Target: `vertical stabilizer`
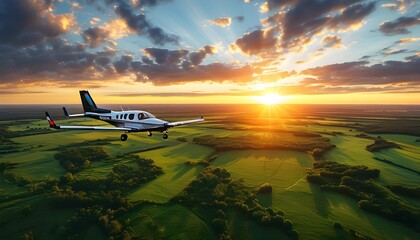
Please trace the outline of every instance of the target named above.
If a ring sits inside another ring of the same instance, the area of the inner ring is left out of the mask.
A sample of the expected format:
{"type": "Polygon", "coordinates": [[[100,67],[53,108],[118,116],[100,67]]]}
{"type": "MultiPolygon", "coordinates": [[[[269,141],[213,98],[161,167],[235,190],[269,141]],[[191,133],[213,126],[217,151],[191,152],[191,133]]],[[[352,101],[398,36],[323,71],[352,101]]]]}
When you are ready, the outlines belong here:
{"type": "Polygon", "coordinates": [[[81,99],[84,111],[85,112],[104,113],[109,113],[112,111],[105,109],[97,108],[97,107],[93,99],[87,90],[81,90],[79,91],[80,93],[81,99]]]}

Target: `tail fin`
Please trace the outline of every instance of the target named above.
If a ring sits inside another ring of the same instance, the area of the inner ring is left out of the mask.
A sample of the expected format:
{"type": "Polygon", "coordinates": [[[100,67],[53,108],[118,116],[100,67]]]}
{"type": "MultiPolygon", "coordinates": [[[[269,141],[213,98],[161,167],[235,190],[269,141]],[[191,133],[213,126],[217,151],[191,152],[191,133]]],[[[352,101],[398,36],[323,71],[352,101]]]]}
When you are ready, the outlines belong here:
{"type": "Polygon", "coordinates": [[[45,112],[47,121],[49,122],[49,126],[52,128],[57,128],[55,129],[61,128],[55,124],[55,123],[51,118],[48,112],[45,112]]]}
{"type": "Polygon", "coordinates": [[[112,111],[105,109],[97,108],[96,104],[95,103],[87,90],[81,90],[79,91],[80,93],[81,99],[84,110],[84,112],[104,113],[109,113],[112,111]]]}

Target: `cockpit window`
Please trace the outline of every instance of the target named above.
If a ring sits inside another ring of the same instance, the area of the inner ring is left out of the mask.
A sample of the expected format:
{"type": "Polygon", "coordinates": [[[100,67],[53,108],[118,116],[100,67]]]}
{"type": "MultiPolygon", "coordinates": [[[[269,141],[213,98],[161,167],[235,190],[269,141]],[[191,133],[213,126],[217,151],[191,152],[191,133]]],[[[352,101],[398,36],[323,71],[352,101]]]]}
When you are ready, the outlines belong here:
{"type": "Polygon", "coordinates": [[[147,115],[143,113],[139,113],[139,120],[146,119],[147,117],[147,115]]]}

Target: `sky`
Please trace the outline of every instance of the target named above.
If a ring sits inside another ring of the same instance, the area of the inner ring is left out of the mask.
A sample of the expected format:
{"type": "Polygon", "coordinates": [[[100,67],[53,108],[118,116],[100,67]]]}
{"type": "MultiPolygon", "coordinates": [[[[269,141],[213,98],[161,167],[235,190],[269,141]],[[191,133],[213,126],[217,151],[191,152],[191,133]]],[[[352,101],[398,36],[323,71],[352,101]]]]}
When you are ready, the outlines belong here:
{"type": "Polygon", "coordinates": [[[0,0],[0,104],[55,104],[80,102],[78,90],[88,89],[97,103],[135,104],[150,103],[168,104],[221,103],[258,103],[258,97],[268,94],[279,95],[282,103],[313,104],[420,104],[420,5],[413,0],[174,0],[0,0]]]}

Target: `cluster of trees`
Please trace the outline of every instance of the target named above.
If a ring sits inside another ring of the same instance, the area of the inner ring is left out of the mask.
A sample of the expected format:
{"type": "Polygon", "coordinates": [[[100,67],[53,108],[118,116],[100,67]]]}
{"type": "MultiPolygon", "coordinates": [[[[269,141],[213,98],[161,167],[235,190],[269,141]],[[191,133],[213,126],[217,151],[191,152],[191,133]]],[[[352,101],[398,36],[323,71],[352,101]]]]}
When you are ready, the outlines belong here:
{"type": "Polygon", "coordinates": [[[375,152],[386,149],[392,148],[396,148],[400,149],[401,147],[397,144],[393,142],[390,142],[380,137],[379,137],[374,140],[374,143],[367,146],[366,145],[366,150],[371,152],[375,152]]]}
{"type": "Polygon", "coordinates": [[[265,183],[261,185],[260,185],[257,190],[257,194],[271,194],[272,192],[272,187],[269,183],[265,183]]]}
{"type": "MultiPolygon", "coordinates": [[[[243,213],[249,217],[254,219],[260,223],[267,226],[280,227],[287,234],[293,238],[298,239],[298,233],[293,230],[293,223],[284,217],[284,213],[280,211],[276,211],[271,208],[264,208],[259,202],[255,194],[250,187],[246,186],[243,182],[232,180],[229,172],[224,169],[208,167],[201,171],[200,175],[196,179],[191,182],[189,186],[177,196],[172,201],[187,205],[212,207],[221,210],[228,208],[236,209],[243,213]]],[[[226,239],[228,235],[228,225],[227,220],[220,212],[213,220],[213,226],[221,239],[226,239]]]]}
{"type": "Polygon", "coordinates": [[[395,193],[404,195],[418,199],[420,199],[420,187],[409,187],[398,185],[387,185],[386,187],[395,193]]]}
{"type": "Polygon", "coordinates": [[[57,207],[74,207],[79,208],[79,212],[69,220],[70,223],[61,229],[67,235],[76,235],[80,228],[88,226],[93,223],[99,225],[109,237],[114,237],[124,239],[129,239],[128,224],[119,222],[118,217],[123,215],[134,206],[126,199],[126,193],[130,190],[157,177],[158,175],[163,173],[162,169],[154,165],[153,160],[141,158],[137,156],[131,156],[138,166],[138,169],[124,164],[118,164],[113,167],[112,171],[104,178],[95,178],[91,177],[79,179],[70,172],[55,181],[55,185],[51,186],[53,191],[50,196],[51,203],[57,207]]]}
{"type": "MultiPolygon", "coordinates": [[[[307,180],[313,183],[320,184],[322,189],[335,192],[349,196],[357,200],[360,208],[364,210],[372,212],[390,219],[398,221],[420,232],[420,209],[411,206],[397,197],[384,187],[376,183],[372,180],[379,177],[379,170],[375,169],[370,169],[365,166],[351,166],[334,162],[324,161],[318,161],[313,164],[313,168],[307,170],[307,180]]],[[[412,194],[416,190],[402,187],[389,187],[397,191],[406,191],[412,194]]]]}
{"type": "Polygon", "coordinates": [[[207,135],[194,138],[193,143],[199,144],[211,147],[218,151],[231,150],[254,149],[276,149],[293,150],[303,152],[310,152],[318,148],[323,153],[328,150],[335,147],[328,138],[326,138],[308,133],[287,133],[286,137],[283,134],[281,139],[274,136],[249,135],[236,137],[218,137],[211,135],[207,135]]]}
{"type": "Polygon", "coordinates": [[[195,161],[191,161],[189,160],[185,162],[186,165],[191,166],[195,166],[200,165],[205,167],[210,166],[210,163],[214,161],[218,158],[218,155],[212,155],[208,156],[205,160],[195,161]]]}
{"type": "Polygon", "coordinates": [[[306,175],[307,180],[314,183],[321,184],[327,183],[333,181],[341,180],[341,177],[348,176],[360,179],[365,179],[378,178],[381,170],[375,169],[371,169],[364,165],[360,165],[352,166],[331,161],[317,161],[313,163],[313,169],[307,169],[307,177],[306,175]]]}
{"type": "Polygon", "coordinates": [[[99,161],[103,160],[110,159],[110,155],[108,153],[104,148],[100,147],[84,147],[82,148],[65,148],[62,152],[55,154],[55,159],[59,160],[60,164],[66,171],[74,173],[79,171],[90,166],[91,161],[99,161]]]}

